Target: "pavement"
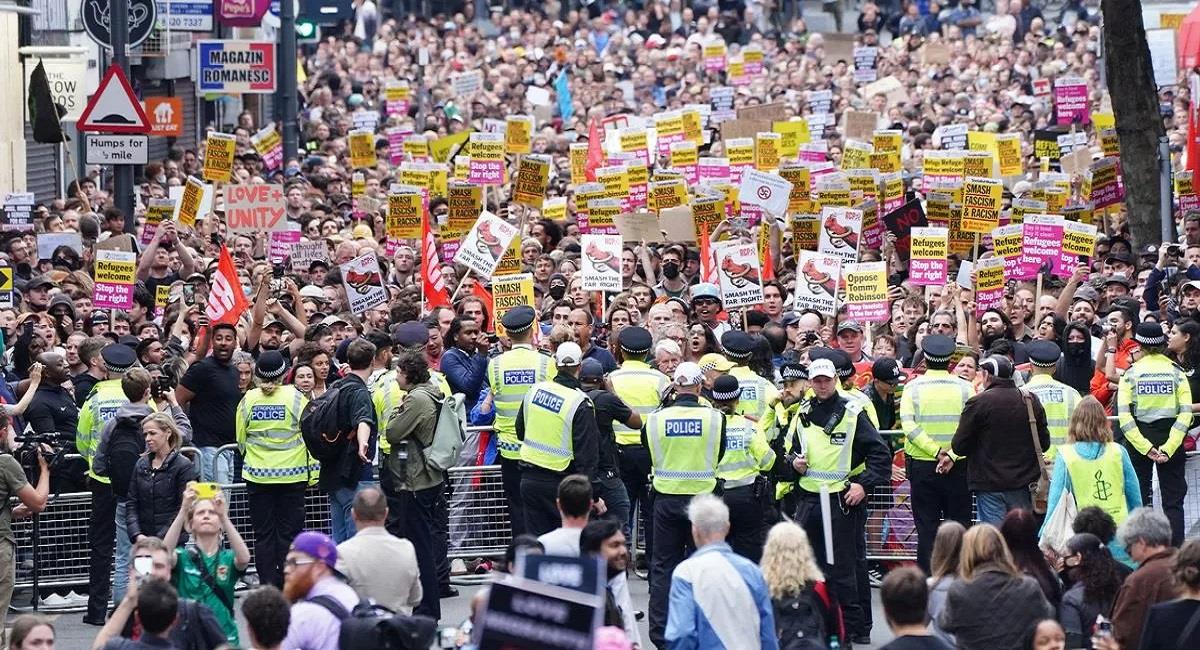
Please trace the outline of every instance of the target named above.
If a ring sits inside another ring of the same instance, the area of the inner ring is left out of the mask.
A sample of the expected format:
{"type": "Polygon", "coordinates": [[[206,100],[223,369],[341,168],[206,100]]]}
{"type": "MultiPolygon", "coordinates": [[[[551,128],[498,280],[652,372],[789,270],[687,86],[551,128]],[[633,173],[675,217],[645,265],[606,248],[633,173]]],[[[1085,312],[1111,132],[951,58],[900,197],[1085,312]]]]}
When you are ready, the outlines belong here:
{"type": "MultiPolygon", "coordinates": [[[[82,612],[48,614],[56,629],[56,647],[67,650],[84,650],[90,647],[100,628],[82,624],[82,612]]],[[[471,597],[481,587],[477,585],[456,585],[461,594],[457,597],[441,600],[444,625],[458,624],[467,619],[471,597]]],[[[865,646],[867,650],[880,647],[893,638],[885,623],[876,588],[873,592],[873,606],[875,625],[872,645],[865,646]]],[[[634,606],[646,612],[648,599],[648,582],[632,575],[629,584],[634,606]]],[[[648,621],[644,619],[639,624],[645,649],[648,645],[648,621]]],[[[247,642],[244,619],[240,615],[241,596],[237,601],[239,611],[238,618],[243,642],[247,642]]],[[[22,598],[18,595],[13,602],[19,606],[28,604],[28,597],[22,598]]],[[[10,611],[8,621],[10,625],[17,612],[10,611]]],[[[864,646],[855,646],[861,650],[864,646]]]]}

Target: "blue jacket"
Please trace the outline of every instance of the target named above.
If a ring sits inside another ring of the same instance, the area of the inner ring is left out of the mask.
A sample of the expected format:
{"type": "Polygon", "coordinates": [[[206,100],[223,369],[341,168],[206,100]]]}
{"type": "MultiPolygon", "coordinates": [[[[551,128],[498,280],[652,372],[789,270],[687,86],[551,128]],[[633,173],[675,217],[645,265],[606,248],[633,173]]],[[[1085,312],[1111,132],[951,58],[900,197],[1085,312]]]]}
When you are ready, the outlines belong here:
{"type": "Polygon", "coordinates": [[[778,650],[772,604],[763,575],[757,565],[733,552],[728,544],[721,542],[701,547],[688,559],[678,565],[672,576],[665,636],[669,650],[711,649],[754,647],[770,650],[778,650]],[[759,644],[750,643],[756,636],[759,644]],[[757,616],[749,615],[756,610],[757,616]]]}
{"type": "MultiPolygon", "coordinates": [[[[1055,458],[1048,497],[1046,519],[1049,520],[1062,497],[1064,490],[1072,487],[1063,454],[1059,453],[1055,458]]],[[[1119,447],[1122,454],[1123,476],[1126,505],[1129,511],[1142,506],[1142,501],[1138,478],[1125,447],[1119,447]]],[[[1085,441],[1073,443],[1074,449],[1083,459],[1094,460],[1104,452],[1104,443],[1085,441]]]]}
{"type": "Polygon", "coordinates": [[[465,410],[469,411],[477,404],[486,374],[487,358],[485,354],[478,353],[471,355],[456,347],[451,347],[444,352],[440,364],[440,370],[444,374],[453,393],[461,393],[464,397],[465,410]]]}

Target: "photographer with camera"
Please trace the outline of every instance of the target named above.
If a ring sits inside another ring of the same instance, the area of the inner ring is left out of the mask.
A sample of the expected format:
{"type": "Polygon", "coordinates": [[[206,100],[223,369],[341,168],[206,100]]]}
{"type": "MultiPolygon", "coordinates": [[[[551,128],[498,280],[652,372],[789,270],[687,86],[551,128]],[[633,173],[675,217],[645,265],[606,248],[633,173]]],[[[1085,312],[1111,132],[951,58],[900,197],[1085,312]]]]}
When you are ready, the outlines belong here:
{"type": "Polygon", "coordinates": [[[110,479],[114,496],[117,500],[115,520],[116,542],[113,600],[118,602],[122,599],[127,583],[127,565],[131,541],[126,529],[128,494],[130,483],[137,461],[145,452],[145,439],[141,429],[142,420],[156,412],[169,412],[186,443],[191,438],[191,426],[187,416],[176,402],[172,391],[165,389],[169,381],[165,376],[154,377],[144,368],[131,368],[120,380],[121,388],[129,403],[117,407],[114,417],[104,425],[93,464],[94,471],[99,475],[110,479]]]}
{"type": "MultiPolygon", "coordinates": [[[[42,512],[49,501],[50,465],[46,455],[49,450],[45,447],[27,443],[21,447],[0,456],[0,648],[5,644],[4,630],[5,618],[10,604],[15,582],[16,542],[11,526],[11,518],[20,518],[42,512]],[[36,487],[30,484],[26,474],[36,471],[36,487]],[[13,508],[11,499],[14,495],[21,503],[13,508]]],[[[7,413],[0,411],[0,429],[7,429],[11,420],[7,413]]],[[[7,437],[1,444],[8,450],[7,437]]]]}

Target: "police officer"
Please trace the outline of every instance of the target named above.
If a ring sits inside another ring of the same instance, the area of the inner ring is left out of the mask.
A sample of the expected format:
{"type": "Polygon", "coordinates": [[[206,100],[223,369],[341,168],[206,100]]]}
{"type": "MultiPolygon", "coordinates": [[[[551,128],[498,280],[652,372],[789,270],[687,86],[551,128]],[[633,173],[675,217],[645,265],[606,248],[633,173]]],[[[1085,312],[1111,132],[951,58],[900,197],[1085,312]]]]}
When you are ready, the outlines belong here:
{"type": "Polygon", "coordinates": [[[1140,484],[1143,503],[1150,503],[1152,469],[1157,469],[1163,511],[1171,522],[1173,545],[1179,546],[1184,538],[1183,503],[1188,488],[1184,472],[1185,459],[1181,443],[1192,421],[1192,397],[1187,376],[1164,355],[1167,338],[1157,323],[1148,322],[1137,325],[1134,338],[1140,346],[1140,357],[1122,376],[1119,384],[1117,410],[1119,426],[1140,484]]]}
{"type": "Polygon", "coordinates": [[[90,546],[88,610],[84,617],[85,624],[104,625],[114,558],[114,547],[116,539],[116,500],[109,478],[100,476],[91,470],[101,432],[107,422],[113,418],[118,408],[130,402],[121,387],[121,377],[136,364],[136,354],[131,347],[115,343],[102,348],[101,355],[107,379],[96,383],[80,411],[76,436],[76,447],[87,463],[89,482],[91,489],[91,513],[89,519],[89,542],[90,546]]]}
{"type": "MultiPolygon", "coordinates": [[[[577,343],[567,342],[560,345],[554,354],[558,373],[553,381],[541,381],[526,389],[516,417],[516,437],[521,441],[520,450],[521,474],[520,495],[523,502],[526,533],[539,536],[559,527],[561,520],[556,503],[558,484],[569,474],[583,474],[591,479],[594,495],[598,492],[598,472],[599,436],[593,405],[582,389],[578,378],[583,354],[577,343]]],[[[602,515],[605,507],[601,499],[596,499],[597,509],[602,515]]]]}
{"type": "Polygon", "coordinates": [[[517,414],[523,399],[535,383],[550,381],[551,375],[551,358],[533,349],[531,342],[536,313],[532,307],[522,305],[509,310],[500,320],[512,344],[512,348],[488,362],[486,376],[495,409],[494,431],[498,437],[497,443],[504,493],[509,507],[510,525],[513,536],[526,532],[521,491],[522,480],[520,471],[521,445],[517,435],[517,414]]]}
{"type": "Polygon", "coordinates": [[[674,404],[649,415],[642,432],[643,444],[650,450],[653,472],[652,488],[654,545],[651,550],[649,623],[651,640],[658,647],[665,647],[665,632],[671,576],[676,566],[685,559],[692,544],[690,523],[687,517],[687,506],[692,496],[712,492],[717,485],[716,470],[724,452],[725,420],[720,412],[699,402],[704,373],[696,363],[684,362],[675,370],[673,385],[676,395],[674,404]]]}
{"type": "Polygon", "coordinates": [[[770,427],[774,421],[774,406],[779,399],[778,391],[771,380],[766,379],[755,372],[747,365],[752,356],[755,343],[753,337],[741,331],[733,330],[722,335],[721,343],[729,360],[735,364],[727,373],[738,379],[741,395],[737,413],[764,427],[770,427]]]}
{"type": "Polygon", "coordinates": [[[808,374],[814,395],[803,404],[789,434],[795,437],[791,452],[787,458],[796,478],[797,500],[796,521],[804,526],[834,594],[843,607],[846,627],[854,644],[870,644],[870,623],[862,609],[857,572],[865,563],[865,557],[859,557],[861,547],[854,541],[863,534],[860,525],[866,519],[857,513],[865,508],[868,493],[876,486],[886,484],[890,477],[890,457],[878,431],[859,405],[838,393],[836,371],[831,360],[819,359],[809,365],[808,374]],[[821,502],[824,497],[829,500],[832,549],[827,556],[821,502]],[[861,464],[865,470],[852,480],[851,469],[861,464]]]}
{"type": "Polygon", "coordinates": [[[613,428],[618,424],[639,429],[643,423],[642,416],[627,405],[606,387],[603,364],[594,359],[585,359],[581,365],[580,380],[582,387],[594,405],[599,436],[599,455],[598,468],[600,483],[599,497],[604,501],[608,516],[624,525],[629,519],[631,511],[630,499],[619,472],[619,457],[613,428]]]}
{"type": "Polygon", "coordinates": [[[949,452],[963,406],[975,391],[970,383],[947,372],[955,347],[954,340],[944,335],[930,334],[922,338],[921,349],[927,369],[926,373],[910,380],[905,386],[900,405],[900,422],[905,438],[906,475],[910,482],[913,517],[918,538],[917,559],[922,569],[928,571],[931,552],[937,529],[943,520],[954,520],[968,527],[972,520],[972,502],[967,479],[967,462],[955,462],[947,473],[937,472],[938,461],[949,452]]]}
{"type": "Polygon", "coordinates": [[[856,387],[854,382],[855,374],[855,368],[850,356],[841,350],[823,347],[810,349],[810,360],[827,359],[833,363],[837,373],[838,383],[838,392],[850,401],[859,405],[871,420],[872,424],[879,428],[879,420],[872,399],[856,387]]]}
{"type": "Polygon", "coordinates": [[[278,351],[268,350],[261,354],[253,371],[259,386],[248,391],[238,406],[235,418],[236,441],[243,458],[243,477],[246,483],[248,511],[255,538],[256,565],[261,583],[282,586],[283,563],[292,540],[304,528],[305,490],[310,480],[319,474],[319,466],[308,453],[299,430],[300,416],[308,400],[294,385],[281,385],[288,366],[285,358],[278,351]]]}
{"type": "Polygon", "coordinates": [[[725,436],[724,451],[717,469],[717,477],[723,499],[730,508],[730,529],[727,541],[735,552],[757,563],[761,557],[763,543],[764,505],[767,482],[761,473],[772,469],[777,455],[769,446],[765,436],[753,422],[736,412],[742,390],[736,378],[730,375],[723,375],[714,382],[712,395],[715,408],[725,414],[725,436]]]}
{"type": "MultiPolygon", "coordinates": [[[[783,389],[780,394],[779,406],[783,409],[778,418],[777,435],[767,432],[768,440],[779,459],[791,453],[794,436],[788,435],[793,423],[798,417],[801,404],[810,389],[806,367],[794,362],[783,363],[780,369],[783,389]]],[[[780,480],[780,463],[777,463],[773,477],[776,481],[775,488],[775,496],[781,513],[795,513],[794,481],[786,480],[793,472],[788,468],[782,468],[784,480],[780,480]]]]}
{"type": "MultiPolygon", "coordinates": [[[[663,396],[670,384],[670,378],[648,365],[646,359],[652,348],[653,338],[649,331],[641,327],[627,326],[618,333],[618,359],[620,367],[609,374],[610,384],[616,397],[638,414],[642,421],[652,412],[661,406],[663,396]]],[[[641,442],[640,427],[631,427],[616,419],[613,426],[619,458],[621,479],[624,485],[630,505],[629,510],[631,518],[635,510],[635,505],[640,503],[643,512],[649,509],[646,500],[650,469],[650,455],[641,442]]],[[[632,528],[632,519],[624,523],[632,528]]]]}
{"type": "Polygon", "coordinates": [[[1080,394],[1073,388],[1052,378],[1061,355],[1061,351],[1058,345],[1051,341],[1038,340],[1025,345],[1030,359],[1030,377],[1023,388],[1037,396],[1046,413],[1047,427],[1050,434],[1051,446],[1045,453],[1046,460],[1053,460],[1060,446],[1066,444],[1069,420],[1081,400],[1080,394]]]}

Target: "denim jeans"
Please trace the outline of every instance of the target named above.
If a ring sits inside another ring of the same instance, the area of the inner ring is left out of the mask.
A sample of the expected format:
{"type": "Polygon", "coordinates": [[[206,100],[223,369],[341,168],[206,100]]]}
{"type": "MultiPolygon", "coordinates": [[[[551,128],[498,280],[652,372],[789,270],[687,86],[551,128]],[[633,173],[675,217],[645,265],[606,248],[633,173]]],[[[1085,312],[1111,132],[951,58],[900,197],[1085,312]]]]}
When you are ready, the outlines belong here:
{"type": "Polygon", "coordinates": [[[128,535],[126,520],[127,501],[117,501],[115,520],[116,536],[114,559],[113,600],[114,606],[119,605],[125,594],[128,584],[130,559],[132,543],[128,535]]]}
{"type": "Polygon", "coordinates": [[[224,485],[234,483],[234,462],[232,453],[217,454],[219,447],[200,447],[200,472],[201,480],[207,482],[214,482],[224,485]]]}
{"type": "Polygon", "coordinates": [[[356,527],[351,516],[352,504],[358,489],[341,487],[329,494],[331,517],[331,531],[334,542],[338,544],[349,539],[355,535],[356,527]]]}
{"type": "Polygon", "coordinates": [[[1018,509],[1032,509],[1032,500],[1028,487],[1014,490],[998,491],[976,491],[977,518],[980,523],[988,523],[998,527],[1009,510],[1018,509]]]}

